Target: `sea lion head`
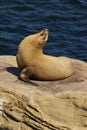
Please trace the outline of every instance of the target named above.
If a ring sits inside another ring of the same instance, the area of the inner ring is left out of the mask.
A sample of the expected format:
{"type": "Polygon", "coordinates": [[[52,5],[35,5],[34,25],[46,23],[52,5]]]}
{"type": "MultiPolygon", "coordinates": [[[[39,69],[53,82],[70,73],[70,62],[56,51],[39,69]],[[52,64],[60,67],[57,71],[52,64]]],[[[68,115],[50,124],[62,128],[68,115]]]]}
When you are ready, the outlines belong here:
{"type": "Polygon", "coordinates": [[[38,33],[31,35],[30,34],[27,38],[26,36],[27,42],[28,45],[29,43],[29,46],[37,47],[41,47],[42,48],[44,46],[48,39],[48,29],[45,29],[43,30],[38,33]]]}
{"type": "Polygon", "coordinates": [[[39,33],[37,34],[41,37],[38,39],[40,44],[43,45],[47,42],[48,38],[48,29],[45,29],[43,30],[39,33]]]}

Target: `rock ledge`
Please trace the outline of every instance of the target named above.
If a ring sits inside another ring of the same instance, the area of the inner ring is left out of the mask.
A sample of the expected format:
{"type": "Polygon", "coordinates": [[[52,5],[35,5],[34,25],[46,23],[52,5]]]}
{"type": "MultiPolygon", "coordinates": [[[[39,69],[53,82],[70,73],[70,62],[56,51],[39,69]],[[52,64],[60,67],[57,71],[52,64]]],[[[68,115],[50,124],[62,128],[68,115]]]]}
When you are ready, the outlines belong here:
{"type": "Polygon", "coordinates": [[[52,82],[46,82],[32,81],[35,82],[40,85],[38,86],[33,86],[32,84],[28,84],[23,82],[18,79],[18,74],[19,72],[17,67],[16,62],[15,56],[0,56],[0,130],[52,130],[87,130],[87,63],[77,60],[71,59],[73,63],[74,69],[74,74],[69,78],[64,80],[52,82]]]}

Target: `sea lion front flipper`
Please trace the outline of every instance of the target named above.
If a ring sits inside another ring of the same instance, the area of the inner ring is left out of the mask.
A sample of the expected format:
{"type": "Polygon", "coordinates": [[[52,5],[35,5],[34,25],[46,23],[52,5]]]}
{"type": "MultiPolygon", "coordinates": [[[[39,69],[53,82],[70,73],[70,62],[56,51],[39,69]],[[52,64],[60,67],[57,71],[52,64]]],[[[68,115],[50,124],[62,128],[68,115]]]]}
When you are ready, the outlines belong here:
{"type": "Polygon", "coordinates": [[[26,68],[23,68],[21,71],[19,78],[20,79],[25,82],[29,83],[33,85],[37,86],[39,85],[33,82],[29,79],[32,74],[32,71],[26,68]]]}

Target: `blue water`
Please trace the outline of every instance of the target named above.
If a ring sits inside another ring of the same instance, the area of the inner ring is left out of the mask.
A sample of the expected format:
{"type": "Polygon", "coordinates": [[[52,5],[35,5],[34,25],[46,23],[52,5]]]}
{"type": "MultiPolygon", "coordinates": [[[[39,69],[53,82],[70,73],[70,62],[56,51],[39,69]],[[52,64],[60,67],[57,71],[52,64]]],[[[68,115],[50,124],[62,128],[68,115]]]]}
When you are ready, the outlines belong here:
{"type": "Polygon", "coordinates": [[[24,37],[33,33],[36,33],[45,28],[49,28],[49,39],[45,47],[44,48],[44,53],[51,55],[59,56],[62,55],[82,60],[87,61],[87,0],[48,0],[50,1],[44,0],[0,0],[0,55],[16,55],[18,46],[21,41],[24,37]]]}

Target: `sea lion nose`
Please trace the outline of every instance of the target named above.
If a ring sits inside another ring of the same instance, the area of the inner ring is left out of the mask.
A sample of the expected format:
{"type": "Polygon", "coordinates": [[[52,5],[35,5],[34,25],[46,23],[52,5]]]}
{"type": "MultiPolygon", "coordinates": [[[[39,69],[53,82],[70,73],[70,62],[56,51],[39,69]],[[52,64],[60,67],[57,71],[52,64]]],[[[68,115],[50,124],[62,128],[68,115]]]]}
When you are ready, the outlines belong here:
{"type": "Polygon", "coordinates": [[[46,33],[48,33],[48,29],[43,29],[40,33],[41,37],[42,36],[46,33]]]}
{"type": "Polygon", "coordinates": [[[45,29],[43,30],[48,32],[48,29],[45,29]]]}
{"type": "Polygon", "coordinates": [[[48,29],[44,29],[43,31],[43,35],[47,35],[48,33],[48,29]]]}

